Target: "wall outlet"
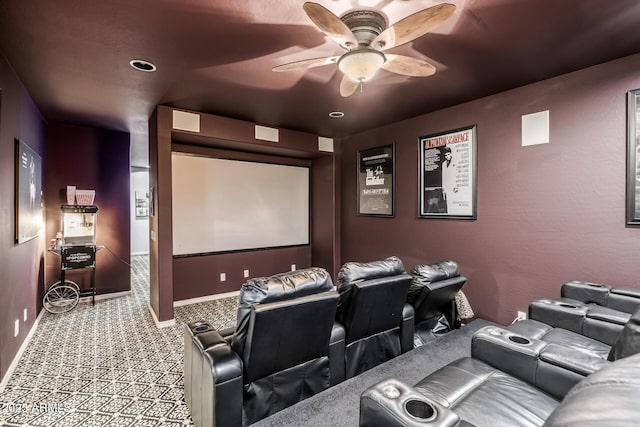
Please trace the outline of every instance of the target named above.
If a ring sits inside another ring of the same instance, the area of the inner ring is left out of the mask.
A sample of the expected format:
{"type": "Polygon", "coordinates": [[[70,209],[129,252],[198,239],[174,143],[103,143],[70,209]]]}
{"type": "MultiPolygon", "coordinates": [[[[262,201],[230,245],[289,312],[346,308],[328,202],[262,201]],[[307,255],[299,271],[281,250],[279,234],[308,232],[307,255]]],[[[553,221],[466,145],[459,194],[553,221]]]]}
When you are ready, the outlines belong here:
{"type": "Polygon", "coordinates": [[[20,324],[19,319],[16,319],[14,325],[14,337],[17,337],[19,333],[19,326],[20,324]]]}
{"type": "Polygon", "coordinates": [[[245,269],[243,273],[244,278],[248,278],[249,276],[249,270],[247,269],[245,269]]]}
{"type": "Polygon", "coordinates": [[[523,311],[517,311],[517,316],[516,321],[526,320],[527,318],[527,313],[523,311]]]}
{"type": "Polygon", "coordinates": [[[291,264],[291,271],[295,271],[296,269],[296,264],[291,264]]]}
{"type": "Polygon", "coordinates": [[[222,282],[226,281],[226,274],[224,273],[220,273],[220,281],[222,282]]]}
{"type": "Polygon", "coordinates": [[[23,321],[25,322],[27,321],[27,317],[28,313],[26,307],[23,312],[23,321]]]}

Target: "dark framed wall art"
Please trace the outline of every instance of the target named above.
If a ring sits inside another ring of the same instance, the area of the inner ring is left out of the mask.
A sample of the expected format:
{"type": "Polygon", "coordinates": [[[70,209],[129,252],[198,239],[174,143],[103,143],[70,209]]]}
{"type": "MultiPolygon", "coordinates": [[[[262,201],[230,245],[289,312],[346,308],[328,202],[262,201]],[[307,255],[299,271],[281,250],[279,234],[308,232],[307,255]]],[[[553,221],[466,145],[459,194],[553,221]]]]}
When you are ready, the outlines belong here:
{"type": "Polygon", "coordinates": [[[363,216],[370,216],[393,217],[395,205],[395,144],[390,144],[384,146],[358,151],[358,181],[357,214],[363,216]]]}
{"type": "Polygon", "coordinates": [[[419,137],[419,197],[419,218],[477,219],[477,154],[476,125],[419,137]]]}
{"type": "Polygon", "coordinates": [[[43,226],[42,181],[42,164],[41,157],[23,141],[16,139],[15,144],[15,218],[16,242],[20,244],[34,238],[40,234],[43,226]]]}
{"type": "Polygon", "coordinates": [[[149,191],[144,192],[140,191],[135,191],[135,214],[136,218],[145,218],[149,216],[149,191]]]}
{"type": "Polygon", "coordinates": [[[627,92],[627,148],[626,211],[626,221],[627,225],[640,225],[640,89],[627,92]]]}

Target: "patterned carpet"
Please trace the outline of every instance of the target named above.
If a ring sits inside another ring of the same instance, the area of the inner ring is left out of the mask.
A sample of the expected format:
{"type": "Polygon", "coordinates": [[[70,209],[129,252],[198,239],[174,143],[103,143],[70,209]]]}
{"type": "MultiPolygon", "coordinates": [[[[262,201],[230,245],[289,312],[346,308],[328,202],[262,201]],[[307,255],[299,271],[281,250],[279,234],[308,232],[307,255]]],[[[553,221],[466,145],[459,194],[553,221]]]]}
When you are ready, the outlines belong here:
{"type": "Polygon", "coordinates": [[[35,333],[6,388],[0,395],[0,426],[184,426],[193,424],[184,400],[183,381],[183,349],[182,324],[197,320],[210,320],[218,329],[235,325],[237,298],[229,298],[175,308],[176,326],[160,329],[156,328],[149,311],[148,257],[144,256],[132,256],[132,292],[129,296],[97,301],[94,308],[90,302],[81,303],[71,312],[56,315],[45,312],[35,333]]]}

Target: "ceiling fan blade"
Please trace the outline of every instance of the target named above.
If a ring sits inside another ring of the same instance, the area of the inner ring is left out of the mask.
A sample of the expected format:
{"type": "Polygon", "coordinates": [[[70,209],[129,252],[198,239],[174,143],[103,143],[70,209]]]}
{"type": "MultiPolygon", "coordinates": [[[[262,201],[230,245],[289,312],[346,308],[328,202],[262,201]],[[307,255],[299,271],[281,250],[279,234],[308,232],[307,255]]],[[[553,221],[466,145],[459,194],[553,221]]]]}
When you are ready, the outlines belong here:
{"type": "Polygon", "coordinates": [[[433,75],[436,71],[436,69],[432,64],[420,59],[401,55],[385,54],[386,60],[382,67],[386,70],[398,74],[417,77],[425,77],[433,75]]]}
{"type": "Polygon", "coordinates": [[[272,71],[279,72],[295,70],[302,70],[321,66],[333,64],[337,62],[340,56],[333,56],[329,57],[326,57],[303,60],[293,62],[280,65],[272,68],[272,71]]]}
{"type": "Polygon", "coordinates": [[[454,13],[456,6],[448,3],[443,3],[415,13],[399,21],[382,32],[372,41],[370,46],[379,50],[386,50],[403,44],[411,41],[427,33],[447,19],[454,13]]]}
{"type": "Polygon", "coordinates": [[[303,7],[307,15],[321,31],[334,40],[343,47],[349,50],[359,45],[357,40],[349,28],[334,14],[323,6],[313,2],[305,2],[303,7]]]}
{"type": "Polygon", "coordinates": [[[346,75],[344,75],[341,82],[340,87],[340,94],[344,97],[348,97],[352,95],[356,91],[358,87],[361,83],[360,82],[356,82],[351,79],[346,75]]]}

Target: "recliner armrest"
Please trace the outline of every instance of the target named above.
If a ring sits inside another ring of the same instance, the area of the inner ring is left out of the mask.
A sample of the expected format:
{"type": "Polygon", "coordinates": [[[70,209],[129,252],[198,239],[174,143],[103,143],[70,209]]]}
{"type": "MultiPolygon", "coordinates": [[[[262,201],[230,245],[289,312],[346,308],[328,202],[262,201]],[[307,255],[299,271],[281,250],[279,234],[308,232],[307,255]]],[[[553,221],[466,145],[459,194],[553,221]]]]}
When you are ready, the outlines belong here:
{"type": "Polygon", "coordinates": [[[609,293],[612,288],[610,285],[583,281],[573,280],[563,284],[561,288],[561,297],[577,300],[586,303],[594,303],[603,306],[608,306],[607,302],[609,293]]]}
{"type": "Polygon", "coordinates": [[[236,327],[234,326],[235,327],[231,327],[224,329],[222,329],[218,331],[220,334],[225,340],[226,341],[230,343],[234,333],[235,333],[236,327]]]}
{"type": "Polygon", "coordinates": [[[588,306],[584,303],[578,300],[562,298],[558,300],[544,299],[533,301],[529,306],[529,317],[534,320],[540,321],[553,327],[566,329],[581,334],[585,317],[588,311],[588,306]]]}
{"type": "Polygon", "coordinates": [[[220,427],[229,427],[242,425],[243,389],[243,364],[240,357],[231,347],[221,335],[216,332],[218,336],[219,343],[205,350],[202,359],[202,380],[199,397],[194,395],[193,399],[200,398],[200,404],[199,424],[193,416],[197,426],[220,427]]]}
{"type": "Polygon", "coordinates": [[[413,341],[415,330],[415,311],[412,305],[405,303],[403,307],[402,316],[402,320],[400,324],[400,336],[401,352],[404,353],[412,349],[413,349],[413,341]]]}
{"type": "Polygon", "coordinates": [[[345,339],[346,333],[343,325],[334,321],[331,333],[329,345],[330,384],[332,386],[337,384],[345,380],[345,339]]]}
{"type": "Polygon", "coordinates": [[[395,379],[388,379],[373,386],[363,392],[360,399],[360,419],[359,426],[364,427],[415,426],[452,427],[473,426],[463,420],[452,410],[426,397],[413,388],[395,379]]]}
{"type": "Polygon", "coordinates": [[[472,357],[479,359],[502,371],[518,377],[532,385],[536,385],[536,373],[539,355],[547,345],[544,341],[525,337],[503,328],[492,326],[486,326],[475,333],[472,339],[472,346],[471,351],[472,357]]]}

